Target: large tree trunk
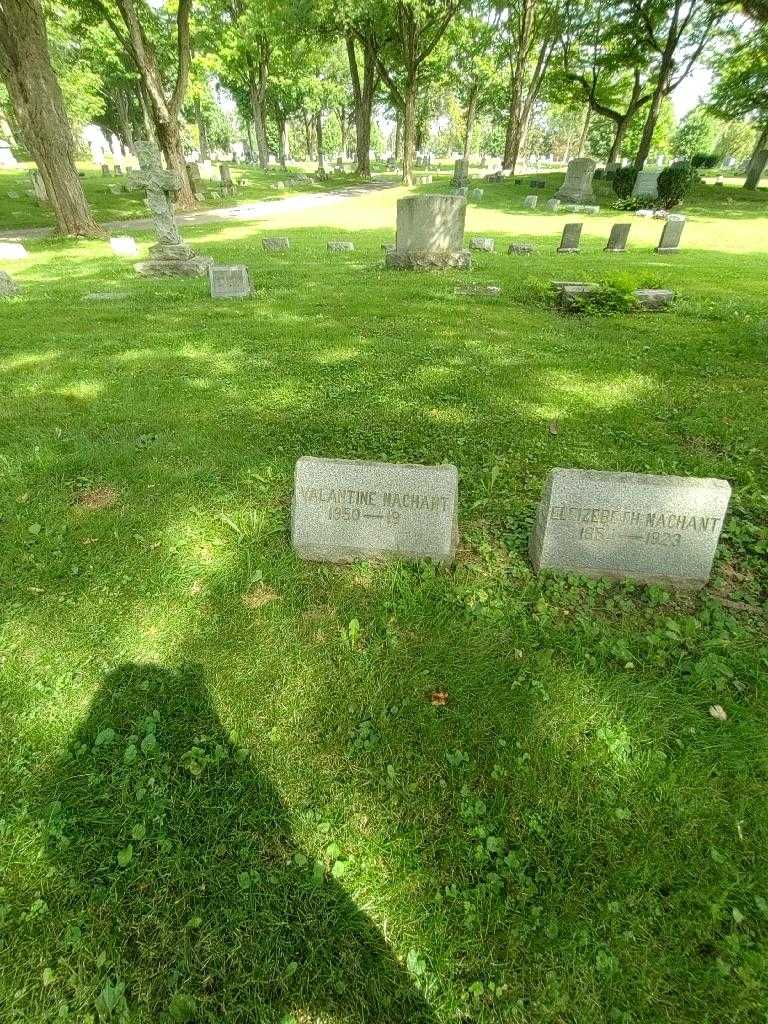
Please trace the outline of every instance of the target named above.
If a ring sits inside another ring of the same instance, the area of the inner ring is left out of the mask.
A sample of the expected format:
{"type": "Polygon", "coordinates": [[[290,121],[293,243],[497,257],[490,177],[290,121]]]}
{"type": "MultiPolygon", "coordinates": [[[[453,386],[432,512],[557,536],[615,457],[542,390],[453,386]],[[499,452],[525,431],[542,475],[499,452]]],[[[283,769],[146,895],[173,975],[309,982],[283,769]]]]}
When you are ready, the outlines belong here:
{"type": "Polygon", "coordinates": [[[758,187],[763,171],[768,160],[768,123],[765,124],[756,141],[754,148],[747,165],[745,181],[743,187],[750,190],[754,190],[758,187]]]}
{"type": "Polygon", "coordinates": [[[402,182],[409,186],[413,184],[413,167],[415,146],[417,103],[417,88],[416,88],[415,74],[409,76],[406,81],[404,91],[403,132],[403,167],[402,182]]]}
{"type": "Polygon", "coordinates": [[[200,159],[206,161],[210,159],[210,148],[208,138],[207,127],[200,99],[196,98],[194,103],[195,117],[198,127],[200,159]]]}
{"type": "Polygon", "coordinates": [[[631,115],[629,115],[615,119],[615,133],[607,159],[607,163],[619,163],[621,156],[621,150],[631,119],[631,115]]]}
{"type": "Polygon", "coordinates": [[[640,143],[634,161],[634,165],[638,170],[642,169],[649,155],[657,122],[660,114],[663,101],[666,94],[666,84],[669,72],[665,76],[663,72],[653,94],[646,119],[640,143]]]}
{"type": "Polygon", "coordinates": [[[257,72],[253,62],[248,60],[248,75],[249,95],[258,155],[258,162],[262,170],[266,170],[268,166],[269,151],[266,131],[265,102],[267,79],[267,65],[262,61],[257,72]]]}
{"type": "Polygon", "coordinates": [[[400,158],[402,150],[402,123],[399,111],[395,114],[395,128],[394,151],[394,157],[396,161],[400,158]]]}
{"type": "Polygon", "coordinates": [[[117,32],[116,26],[109,22],[121,43],[130,53],[143,84],[158,142],[165,158],[168,169],[175,171],[179,177],[180,187],[175,203],[179,210],[193,208],[196,204],[185,160],[178,117],[186,93],[191,56],[190,49],[189,16],[193,0],[179,0],[176,14],[178,67],[176,79],[170,98],[167,97],[163,80],[154,50],[148,41],[133,0],[114,0],[128,32],[124,39],[117,32]]]}
{"type": "Polygon", "coordinates": [[[121,89],[117,89],[115,93],[115,107],[119,122],[122,135],[123,146],[133,153],[134,147],[134,135],[133,126],[131,118],[131,108],[128,96],[125,90],[121,89]]]}
{"type": "Polygon", "coordinates": [[[286,160],[288,147],[287,140],[287,123],[285,117],[280,113],[277,114],[278,132],[278,157],[280,165],[282,169],[286,169],[286,160]]]}
{"type": "Polygon", "coordinates": [[[0,72],[9,92],[24,140],[40,170],[55,216],[58,230],[61,234],[98,236],[104,233],[95,222],[88,206],[74,162],[74,143],[59,84],[50,63],[44,14],[39,0],[2,0],[0,7],[0,72]]]}
{"type": "Polygon", "coordinates": [[[363,57],[363,72],[361,81],[355,49],[354,38],[350,34],[346,38],[348,58],[355,102],[354,114],[355,122],[357,174],[364,179],[371,179],[370,154],[370,141],[373,104],[377,80],[375,49],[371,39],[366,37],[362,39],[363,57]]]}
{"type": "Polygon", "coordinates": [[[467,161],[471,143],[471,138],[474,125],[478,99],[479,87],[475,85],[471,88],[465,116],[465,128],[463,152],[463,158],[467,161]]]}

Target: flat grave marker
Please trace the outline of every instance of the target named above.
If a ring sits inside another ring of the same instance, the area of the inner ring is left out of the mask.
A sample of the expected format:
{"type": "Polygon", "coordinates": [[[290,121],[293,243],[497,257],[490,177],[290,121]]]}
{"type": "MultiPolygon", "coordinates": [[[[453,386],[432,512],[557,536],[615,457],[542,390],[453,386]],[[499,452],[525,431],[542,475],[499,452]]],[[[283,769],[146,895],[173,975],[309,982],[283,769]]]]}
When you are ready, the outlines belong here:
{"type": "Polygon", "coordinates": [[[430,466],[308,457],[296,460],[292,517],[292,544],[299,558],[312,561],[345,562],[383,558],[427,559],[437,562],[451,562],[454,556],[457,542],[457,507],[458,473],[454,465],[430,466]]]}
{"type": "Polygon", "coordinates": [[[545,486],[529,548],[535,571],[545,569],[600,578],[630,579],[698,590],[708,582],[732,488],[725,480],[559,468],[551,471],[545,486]]]}
{"type": "Polygon", "coordinates": [[[209,266],[209,273],[210,296],[215,299],[240,299],[250,297],[252,293],[250,277],[247,267],[241,264],[229,265],[215,265],[209,266]]]}

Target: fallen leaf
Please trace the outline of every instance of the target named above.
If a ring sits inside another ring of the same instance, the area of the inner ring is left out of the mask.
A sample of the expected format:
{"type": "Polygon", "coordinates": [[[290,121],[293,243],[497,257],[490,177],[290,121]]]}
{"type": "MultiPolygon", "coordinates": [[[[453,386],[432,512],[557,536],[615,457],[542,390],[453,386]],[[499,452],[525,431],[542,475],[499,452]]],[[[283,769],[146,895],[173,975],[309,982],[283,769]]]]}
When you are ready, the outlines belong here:
{"type": "Polygon", "coordinates": [[[709,714],[715,719],[721,721],[726,721],[728,716],[722,706],[718,705],[713,705],[709,707],[709,714]]]}
{"type": "Polygon", "coordinates": [[[445,706],[448,701],[448,691],[438,690],[432,692],[430,696],[430,701],[433,706],[445,706]]]}

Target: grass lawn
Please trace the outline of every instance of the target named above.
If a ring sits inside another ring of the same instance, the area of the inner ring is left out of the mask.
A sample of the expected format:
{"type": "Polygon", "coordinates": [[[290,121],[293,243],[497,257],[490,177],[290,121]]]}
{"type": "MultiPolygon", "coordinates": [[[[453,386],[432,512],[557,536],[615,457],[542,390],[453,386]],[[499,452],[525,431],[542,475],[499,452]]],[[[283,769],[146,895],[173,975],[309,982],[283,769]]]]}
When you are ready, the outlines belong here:
{"type": "Polygon", "coordinates": [[[554,254],[566,215],[520,209],[527,187],[502,183],[469,209],[467,233],[494,235],[498,252],[476,254],[472,273],[407,274],[383,270],[380,245],[392,239],[397,188],[266,221],[199,227],[184,234],[200,253],[249,265],[258,294],[246,303],[211,302],[205,280],[142,280],[102,242],[31,241],[27,261],[2,265],[24,288],[1,306],[0,392],[0,1020],[102,1022],[481,1024],[765,1024],[768,1001],[768,644],[766,343],[768,196],[702,186],[691,200],[680,254],[653,255],[662,224],[607,211],[586,220],[580,256],[554,254]],[[525,551],[544,477],[553,466],[726,477],[734,493],[711,584],[701,594],[533,574],[525,551]],[[302,454],[458,465],[461,549],[454,568],[390,563],[338,567],[298,562],[287,538],[293,465],[302,454]],[[675,309],[663,314],[562,317],[551,309],[541,287],[556,278],[603,280],[616,277],[677,290],[675,309]],[[633,219],[628,253],[602,252],[611,222],[633,219]],[[467,281],[502,285],[501,298],[455,294],[467,281]],[[288,254],[263,253],[263,231],[290,235],[288,254]],[[511,239],[537,242],[532,257],[506,256],[511,239]],[[329,256],[327,240],[354,237],[356,252],[329,256]],[[128,292],[113,302],[84,301],[86,292],[128,292]],[[716,702],[728,712],[724,723],[707,713],[716,702]],[[433,706],[429,694],[446,690],[447,705],[433,706]]]}

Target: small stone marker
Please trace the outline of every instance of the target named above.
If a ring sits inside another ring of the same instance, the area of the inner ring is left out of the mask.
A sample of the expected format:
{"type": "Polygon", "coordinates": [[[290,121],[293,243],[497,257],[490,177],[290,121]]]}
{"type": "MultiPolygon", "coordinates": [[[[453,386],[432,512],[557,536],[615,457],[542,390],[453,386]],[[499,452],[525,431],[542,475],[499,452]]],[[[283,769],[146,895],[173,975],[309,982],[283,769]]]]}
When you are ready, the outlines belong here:
{"type": "Polygon", "coordinates": [[[536,209],[538,201],[538,196],[534,195],[527,195],[523,201],[523,207],[529,209],[536,209]]]}
{"type": "Polygon", "coordinates": [[[433,177],[430,173],[429,175],[422,175],[416,178],[416,183],[419,185],[425,185],[433,183],[433,177]]]}
{"type": "Polygon", "coordinates": [[[115,255],[129,257],[134,257],[139,255],[139,250],[136,242],[134,238],[130,236],[116,236],[110,238],[110,244],[112,251],[115,255]]]}
{"type": "Polygon", "coordinates": [[[467,186],[453,187],[450,194],[453,196],[458,196],[466,198],[468,195],[468,191],[469,191],[467,186]]]}
{"type": "Polygon", "coordinates": [[[511,255],[530,255],[535,251],[535,247],[531,244],[523,243],[512,243],[508,248],[507,253],[511,255]]]}
{"type": "Polygon", "coordinates": [[[565,181],[555,195],[565,202],[578,203],[594,203],[595,197],[592,188],[592,182],[596,165],[595,161],[589,158],[579,158],[570,161],[567,167],[565,181]]]}
{"type": "Polygon", "coordinates": [[[33,192],[38,201],[46,204],[49,200],[44,180],[39,171],[34,169],[29,171],[30,176],[33,188],[33,192]]]}
{"type": "Polygon", "coordinates": [[[27,258],[29,254],[24,245],[18,242],[6,242],[0,241],[0,260],[17,260],[27,258]]]}
{"type": "Polygon", "coordinates": [[[624,252],[626,248],[627,239],[632,225],[628,223],[617,223],[612,226],[608,241],[605,247],[605,251],[616,252],[624,252]]]}
{"type": "Polygon", "coordinates": [[[656,253],[673,253],[678,251],[679,244],[685,223],[685,219],[677,220],[668,219],[664,226],[658,247],[656,249],[656,253]]]}
{"type": "Polygon", "coordinates": [[[111,192],[113,196],[120,196],[123,194],[123,190],[122,185],[107,185],[107,192],[111,192]]]}
{"type": "Polygon", "coordinates": [[[556,198],[552,198],[547,201],[546,205],[549,210],[553,211],[557,211],[561,204],[561,200],[556,198]]]}
{"type": "Polygon", "coordinates": [[[113,292],[107,291],[105,292],[94,292],[86,293],[83,297],[83,301],[107,302],[124,300],[129,298],[129,293],[125,292],[113,292]]]}
{"type": "Polygon", "coordinates": [[[355,246],[353,241],[341,240],[336,241],[331,241],[327,243],[327,252],[332,253],[351,252],[355,250],[355,246]]]}
{"type": "Polygon", "coordinates": [[[580,239],[583,223],[572,222],[565,225],[563,229],[560,245],[557,250],[558,253],[579,253],[580,239]]]}
{"type": "Polygon", "coordinates": [[[569,204],[564,207],[566,212],[573,213],[578,213],[594,215],[600,213],[600,207],[596,205],[586,204],[569,204]]]}
{"type": "Polygon", "coordinates": [[[673,291],[665,289],[638,289],[632,292],[641,310],[646,311],[655,312],[668,308],[676,297],[673,291]]]}
{"type": "Polygon", "coordinates": [[[234,188],[233,182],[231,176],[230,167],[228,163],[222,163],[219,167],[221,186],[223,190],[230,190],[234,188]]]}
{"type": "Polygon", "coordinates": [[[645,218],[653,218],[655,211],[651,209],[642,208],[635,211],[635,216],[645,218]]]}
{"type": "Polygon", "coordinates": [[[108,164],[101,164],[101,174],[103,177],[107,177],[111,176],[111,172],[108,164]]]}
{"type": "Polygon", "coordinates": [[[262,237],[262,246],[265,251],[276,252],[281,252],[288,251],[290,247],[290,242],[289,237],[281,236],[262,237]]]}
{"type": "Polygon", "coordinates": [[[708,581],[732,488],[725,480],[556,468],[550,472],[539,508],[529,552],[535,569],[577,573],[596,578],[634,579],[699,590],[708,581]]]}
{"type": "Polygon", "coordinates": [[[429,466],[304,457],[296,462],[292,514],[292,544],[299,558],[313,561],[345,562],[389,557],[449,562],[453,560],[457,542],[457,506],[458,472],[454,465],[429,466]]]}
{"type": "Polygon", "coordinates": [[[12,297],[18,294],[20,290],[19,286],[13,280],[7,273],[0,271],[0,298],[12,297]]]}
{"type": "Polygon", "coordinates": [[[117,164],[115,164],[114,169],[114,175],[117,176],[123,176],[123,169],[121,165],[117,164]]]}
{"type": "Polygon", "coordinates": [[[470,190],[468,194],[468,198],[473,201],[482,201],[484,194],[484,190],[481,188],[475,188],[470,190]]]}
{"type": "Polygon", "coordinates": [[[500,296],[502,290],[500,286],[495,284],[482,285],[480,284],[475,284],[465,287],[459,287],[454,289],[454,294],[464,296],[479,296],[496,297],[500,296]]]}
{"type": "Polygon", "coordinates": [[[210,266],[208,272],[211,298],[218,299],[238,299],[250,297],[252,293],[250,277],[247,267],[243,265],[214,265],[210,266]]]}
{"type": "Polygon", "coordinates": [[[494,239],[487,237],[475,237],[471,239],[471,249],[489,252],[494,252],[494,239]]]}

